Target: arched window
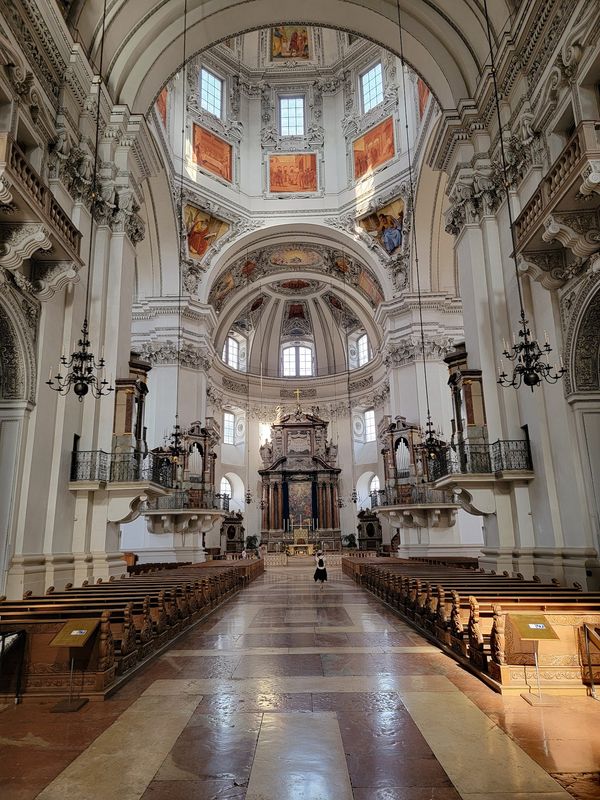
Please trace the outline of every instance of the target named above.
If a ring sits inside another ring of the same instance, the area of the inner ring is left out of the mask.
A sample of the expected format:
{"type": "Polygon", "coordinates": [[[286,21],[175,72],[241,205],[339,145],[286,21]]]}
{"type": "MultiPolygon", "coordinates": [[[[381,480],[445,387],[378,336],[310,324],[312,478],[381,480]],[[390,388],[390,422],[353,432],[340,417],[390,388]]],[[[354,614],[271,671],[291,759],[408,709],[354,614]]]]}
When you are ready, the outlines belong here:
{"type": "Polygon", "coordinates": [[[374,409],[369,409],[364,412],[364,428],[365,432],[364,437],[365,442],[376,441],[376,435],[375,414],[374,409]]]}
{"type": "Polygon", "coordinates": [[[312,351],[310,347],[298,345],[294,345],[283,348],[282,355],[283,377],[309,376],[313,375],[313,360],[312,351]]]}
{"type": "Polygon", "coordinates": [[[232,412],[225,411],[223,415],[223,444],[235,444],[235,416],[232,412]]]}
{"type": "Polygon", "coordinates": [[[231,499],[232,495],[232,489],[231,485],[229,481],[226,477],[222,477],[220,483],[220,495],[228,495],[231,499]]]}
{"type": "Polygon", "coordinates": [[[380,483],[379,479],[377,475],[375,475],[371,480],[369,486],[369,492],[379,491],[380,489],[380,483]]]}
{"type": "Polygon", "coordinates": [[[223,361],[231,367],[237,370],[240,368],[239,361],[239,342],[231,336],[228,336],[225,341],[223,353],[223,361]]]}
{"type": "Polygon", "coordinates": [[[369,360],[369,344],[367,334],[363,334],[358,338],[357,343],[357,358],[359,367],[365,365],[369,360]]]}

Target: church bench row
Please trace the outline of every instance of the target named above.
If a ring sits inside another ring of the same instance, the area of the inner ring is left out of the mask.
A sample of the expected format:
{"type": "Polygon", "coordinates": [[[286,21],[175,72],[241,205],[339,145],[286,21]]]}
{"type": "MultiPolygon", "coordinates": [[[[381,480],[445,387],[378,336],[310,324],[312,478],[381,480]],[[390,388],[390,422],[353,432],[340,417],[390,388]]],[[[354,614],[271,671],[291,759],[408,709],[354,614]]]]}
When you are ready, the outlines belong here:
{"type": "MultiPolygon", "coordinates": [[[[20,601],[0,603],[0,633],[26,631],[21,688],[27,696],[64,695],[68,688],[71,655],[75,658],[76,689],[81,696],[97,699],[107,696],[122,676],[127,676],[135,666],[160,650],[174,637],[258,576],[264,568],[262,560],[245,564],[216,566],[198,565],[89,585],[86,580],[81,588],[70,587],[59,593],[50,586],[46,595],[39,597],[28,596],[20,601]],[[82,649],[51,645],[67,621],[94,620],[97,628],[82,649]]],[[[10,672],[17,668],[20,653],[9,651],[3,660],[0,675],[0,695],[13,683],[10,672]]]]}
{"type": "MultiPolygon", "coordinates": [[[[600,592],[587,593],[553,584],[544,584],[436,566],[428,569],[409,561],[400,560],[371,565],[344,559],[343,571],[389,604],[414,626],[464,663],[468,663],[482,677],[500,691],[522,691],[534,682],[534,648],[538,647],[540,667],[545,690],[582,692],[590,677],[583,645],[583,624],[600,627],[600,592]],[[558,635],[559,639],[534,642],[522,639],[514,622],[519,614],[543,615],[558,635]]],[[[595,683],[600,677],[600,652],[592,650],[592,663],[595,683]]]]}

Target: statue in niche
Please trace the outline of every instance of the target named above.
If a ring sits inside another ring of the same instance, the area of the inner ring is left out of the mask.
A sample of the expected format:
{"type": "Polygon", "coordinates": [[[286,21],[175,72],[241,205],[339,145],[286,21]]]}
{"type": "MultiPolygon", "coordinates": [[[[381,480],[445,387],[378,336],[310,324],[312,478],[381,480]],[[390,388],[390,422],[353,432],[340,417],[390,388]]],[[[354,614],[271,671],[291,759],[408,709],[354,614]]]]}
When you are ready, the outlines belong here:
{"type": "Polygon", "coordinates": [[[338,449],[338,445],[334,444],[332,440],[326,441],[325,450],[325,459],[329,464],[333,465],[337,462],[338,449]]]}
{"type": "Polygon", "coordinates": [[[273,459],[273,446],[271,441],[267,440],[259,449],[260,455],[264,466],[266,467],[272,463],[273,459]]]}

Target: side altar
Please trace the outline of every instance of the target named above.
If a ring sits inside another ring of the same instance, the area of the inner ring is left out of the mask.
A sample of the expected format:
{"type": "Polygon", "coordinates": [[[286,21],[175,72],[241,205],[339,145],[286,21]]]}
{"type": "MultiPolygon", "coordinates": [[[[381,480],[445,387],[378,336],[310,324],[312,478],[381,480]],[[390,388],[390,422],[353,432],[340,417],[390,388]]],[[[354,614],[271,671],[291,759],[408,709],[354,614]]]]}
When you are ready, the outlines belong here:
{"type": "Polygon", "coordinates": [[[299,405],[294,413],[281,418],[271,426],[271,439],[259,448],[264,468],[259,471],[262,481],[261,507],[262,511],[262,541],[267,544],[268,552],[287,552],[291,554],[311,554],[319,548],[326,550],[341,550],[341,536],[339,514],[339,476],[341,471],[337,466],[337,446],[327,439],[328,423],[314,415],[303,412],[299,405]]]}

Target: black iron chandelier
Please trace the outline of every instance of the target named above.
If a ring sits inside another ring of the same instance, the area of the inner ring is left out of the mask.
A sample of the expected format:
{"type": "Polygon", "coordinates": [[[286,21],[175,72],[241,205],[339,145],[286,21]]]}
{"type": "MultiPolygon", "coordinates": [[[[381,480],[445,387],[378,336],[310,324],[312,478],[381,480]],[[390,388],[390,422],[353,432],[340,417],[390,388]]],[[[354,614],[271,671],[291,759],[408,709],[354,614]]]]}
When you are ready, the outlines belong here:
{"type": "Polygon", "coordinates": [[[72,388],[80,403],[89,392],[96,399],[109,394],[115,390],[105,375],[105,360],[102,354],[98,361],[90,349],[89,328],[89,320],[90,291],[93,271],[92,263],[94,220],[94,211],[98,199],[97,172],[99,141],[102,76],[106,15],[106,0],[104,0],[100,54],[99,72],[96,77],[97,97],[95,144],[91,192],[91,216],[89,238],[88,265],[84,318],[80,337],[77,343],[78,349],[73,351],[69,357],[62,355],[59,363],[66,368],[66,375],[61,374],[60,365],[57,374],[53,376],[51,367],[49,377],[45,383],[53,390],[64,396],[68,394],[72,388]]]}
{"type": "Polygon", "coordinates": [[[540,345],[531,331],[524,307],[519,273],[516,260],[517,249],[510,197],[510,185],[507,161],[505,152],[496,69],[487,0],[484,0],[484,7],[496,112],[497,116],[503,183],[507,199],[507,209],[511,234],[512,250],[511,257],[514,263],[520,310],[518,337],[513,335],[513,344],[509,347],[504,340],[502,354],[513,366],[511,375],[505,371],[502,357],[497,383],[503,387],[512,387],[518,390],[523,383],[532,390],[544,381],[551,384],[555,383],[563,377],[566,371],[561,356],[558,364],[551,365],[548,358],[552,350],[546,333],[544,345],[540,345]]]}

